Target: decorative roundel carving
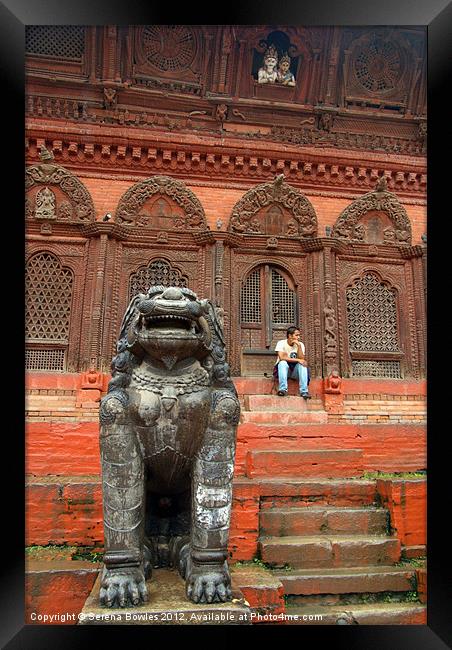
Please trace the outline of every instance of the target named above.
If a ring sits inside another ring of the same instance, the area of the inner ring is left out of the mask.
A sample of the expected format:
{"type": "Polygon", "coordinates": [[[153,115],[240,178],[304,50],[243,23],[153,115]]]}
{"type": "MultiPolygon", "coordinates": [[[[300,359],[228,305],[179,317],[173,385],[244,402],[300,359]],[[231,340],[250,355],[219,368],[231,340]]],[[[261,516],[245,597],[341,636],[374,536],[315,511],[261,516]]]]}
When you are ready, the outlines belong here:
{"type": "Polygon", "coordinates": [[[381,38],[376,37],[369,43],[359,48],[355,55],[353,63],[353,68],[356,79],[360,85],[364,87],[367,91],[374,93],[382,93],[393,91],[397,86],[403,72],[403,58],[402,53],[397,44],[381,38]]]}
{"type": "Polygon", "coordinates": [[[171,25],[154,25],[150,26],[146,26],[143,31],[143,47],[147,61],[162,72],[173,72],[186,69],[192,62],[195,55],[195,40],[193,32],[187,26],[171,25]]]}

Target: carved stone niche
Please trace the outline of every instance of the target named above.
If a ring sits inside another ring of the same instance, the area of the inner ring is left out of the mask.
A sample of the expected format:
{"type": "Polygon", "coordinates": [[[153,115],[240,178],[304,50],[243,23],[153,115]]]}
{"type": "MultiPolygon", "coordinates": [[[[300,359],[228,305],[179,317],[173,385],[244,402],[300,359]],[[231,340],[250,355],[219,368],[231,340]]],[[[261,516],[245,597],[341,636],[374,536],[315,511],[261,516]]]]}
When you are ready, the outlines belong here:
{"type": "Polygon", "coordinates": [[[31,220],[35,219],[42,222],[49,221],[64,223],[87,223],[95,220],[95,208],[91,197],[88,191],[81,181],[74,175],[61,166],[46,163],[26,168],[26,181],[25,214],[26,218],[31,220]]]}
{"type": "Polygon", "coordinates": [[[383,244],[390,245],[411,244],[411,225],[406,210],[395,195],[387,191],[387,185],[384,177],[378,181],[374,191],[364,195],[350,204],[340,215],[333,229],[332,236],[345,241],[367,243],[373,245],[383,244]]]}
{"type": "Polygon", "coordinates": [[[115,216],[115,221],[123,225],[156,230],[160,232],[168,230],[191,231],[208,230],[204,209],[194,193],[181,181],[163,176],[155,176],[132,186],[123,196],[120,201],[115,216]]]}
{"type": "Polygon", "coordinates": [[[279,175],[273,182],[259,185],[247,192],[233,208],[228,228],[229,232],[257,235],[260,234],[273,237],[303,238],[317,236],[317,218],[313,207],[309,200],[299,191],[285,183],[283,175],[279,175]]]}

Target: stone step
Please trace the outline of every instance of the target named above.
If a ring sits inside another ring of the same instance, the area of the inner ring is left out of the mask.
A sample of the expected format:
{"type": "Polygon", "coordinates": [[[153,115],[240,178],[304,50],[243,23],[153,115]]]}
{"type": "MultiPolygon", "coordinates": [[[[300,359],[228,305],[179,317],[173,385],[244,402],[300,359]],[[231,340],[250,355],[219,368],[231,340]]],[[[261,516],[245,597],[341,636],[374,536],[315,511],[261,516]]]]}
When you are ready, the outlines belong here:
{"type": "Polygon", "coordinates": [[[42,623],[57,624],[66,623],[77,624],[77,617],[96,580],[100,567],[99,563],[77,560],[55,560],[49,561],[31,560],[27,557],[25,565],[25,623],[30,624],[42,623]],[[35,616],[45,616],[54,618],[36,620],[35,616]],[[60,616],[64,613],[66,618],[62,621],[60,616]]]}
{"type": "Polygon", "coordinates": [[[274,577],[283,584],[285,595],[308,596],[319,594],[341,594],[413,591],[416,578],[416,570],[402,567],[367,566],[366,567],[332,568],[322,570],[314,569],[288,571],[274,571],[274,577]]]}
{"type": "Polygon", "coordinates": [[[241,592],[252,609],[261,612],[276,614],[282,613],[285,609],[284,594],[284,589],[281,580],[270,570],[257,565],[249,564],[243,565],[230,565],[231,578],[232,582],[241,592]]]}
{"type": "Polygon", "coordinates": [[[380,536],[342,536],[293,536],[260,538],[259,543],[260,555],[262,560],[270,565],[281,566],[288,565],[294,568],[311,568],[350,567],[374,565],[391,565],[399,561],[401,549],[400,541],[396,538],[380,536]]]}
{"type": "Polygon", "coordinates": [[[287,536],[329,534],[383,534],[387,533],[388,511],[383,508],[307,507],[301,508],[272,509],[260,512],[260,534],[267,536],[287,536]]]}
{"type": "MultiPolygon", "coordinates": [[[[295,424],[308,424],[313,423],[320,424],[328,422],[328,413],[322,410],[310,411],[290,411],[276,410],[274,411],[242,411],[240,419],[241,423],[272,424],[286,425],[295,424]]],[[[304,398],[296,398],[301,401],[304,398]]]]}
{"type": "Polygon", "coordinates": [[[358,449],[350,449],[344,450],[338,449],[322,450],[255,450],[248,452],[246,460],[246,475],[251,478],[267,476],[280,477],[288,476],[330,478],[349,478],[362,475],[364,470],[363,463],[362,451],[358,449]]]}
{"type": "Polygon", "coordinates": [[[306,412],[316,410],[323,410],[323,404],[321,399],[312,399],[306,400],[297,396],[288,395],[284,397],[271,395],[250,395],[245,397],[244,402],[245,408],[250,411],[287,411],[306,412]]]}
{"type": "Polygon", "coordinates": [[[301,625],[335,625],[339,619],[346,620],[347,624],[376,625],[423,625],[427,623],[426,607],[419,603],[375,603],[369,604],[334,606],[305,606],[287,607],[285,624],[301,625]]]}
{"type": "Polygon", "coordinates": [[[313,506],[318,505],[353,506],[375,505],[377,496],[375,479],[337,479],[313,478],[309,479],[292,477],[270,478],[266,477],[251,479],[244,477],[236,477],[234,481],[234,494],[247,494],[250,490],[259,492],[260,498],[260,509],[266,509],[276,507],[280,508],[313,506]]]}

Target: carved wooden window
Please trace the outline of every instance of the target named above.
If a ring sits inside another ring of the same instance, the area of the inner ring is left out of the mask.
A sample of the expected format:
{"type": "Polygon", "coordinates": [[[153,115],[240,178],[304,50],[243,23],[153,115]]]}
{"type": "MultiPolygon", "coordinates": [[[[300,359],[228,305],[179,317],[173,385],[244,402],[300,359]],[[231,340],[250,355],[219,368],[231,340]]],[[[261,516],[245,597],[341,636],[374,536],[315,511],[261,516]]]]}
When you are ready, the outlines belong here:
{"type": "Polygon", "coordinates": [[[155,285],[183,287],[188,287],[188,278],[182,274],[179,270],[172,268],[169,263],[164,260],[155,260],[147,267],[140,268],[130,276],[129,285],[128,300],[130,301],[133,297],[139,293],[146,293],[149,287],[155,285]]]}
{"type": "Polygon", "coordinates": [[[367,273],[346,290],[349,347],[352,358],[352,374],[356,376],[372,376],[397,378],[401,376],[400,360],[393,357],[401,357],[398,327],[397,308],[395,291],[383,284],[375,274],[367,273]]]}
{"type": "Polygon", "coordinates": [[[74,61],[81,61],[84,53],[85,39],[85,29],[83,26],[53,25],[36,25],[32,26],[27,26],[25,30],[25,50],[27,54],[33,54],[61,58],[74,61]]]}
{"type": "Polygon", "coordinates": [[[186,26],[174,25],[152,25],[144,28],[143,33],[143,45],[146,57],[149,63],[162,72],[174,72],[187,69],[193,61],[196,51],[196,47],[194,35],[190,28],[186,26]]]}
{"type": "Polygon", "coordinates": [[[242,287],[241,292],[241,321],[249,323],[261,323],[261,270],[256,268],[248,277],[242,287]]]}
{"type": "Polygon", "coordinates": [[[33,256],[27,264],[25,293],[26,303],[26,322],[25,326],[26,348],[26,367],[30,370],[65,370],[66,351],[69,341],[70,320],[73,288],[73,274],[70,269],[62,266],[58,258],[48,252],[42,252],[33,256]]]}
{"type": "Polygon", "coordinates": [[[354,71],[356,78],[360,85],[370,92],[378,93],[393,90],[396,86],[401,75],[402,65],[400,50],[396,45],[386,40],[376,38],[366,47],[357,53],[354,63],[354,71]]]}
{"type": "Polygon", "coordinates": [[[286,324],[295,322],[295,308],[294,293],[289,287],[286,281],[280,273],[272,269],[271,273],[272,291],[271,290],[272,301],[273,323],[282,323],[286,324]]]}

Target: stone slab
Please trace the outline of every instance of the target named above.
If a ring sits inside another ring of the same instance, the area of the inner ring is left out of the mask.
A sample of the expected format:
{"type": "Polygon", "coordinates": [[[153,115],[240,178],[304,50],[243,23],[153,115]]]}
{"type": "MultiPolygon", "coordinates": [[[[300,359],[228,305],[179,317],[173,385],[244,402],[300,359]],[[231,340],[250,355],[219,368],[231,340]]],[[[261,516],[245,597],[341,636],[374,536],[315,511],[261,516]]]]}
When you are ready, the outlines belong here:
{"type": "Polygon", "coordinates": [[[152,577],[147,583],[149,602],[141,605],[124,608],[114,608],[102,607],[99,603],[100,573],[89,596],[86,601],[81,614],[79,624],[84,625],[103,625],[107,624],[120,625],[201,625],[251,624],[250,610],[242,594],[234,583],[234,578],[232,578],[233,597],[232,601],[226,603],[196,604],[188,600],[185,594],[185,582],[175,570],[167,569],[154,569],[152,577]]]}

